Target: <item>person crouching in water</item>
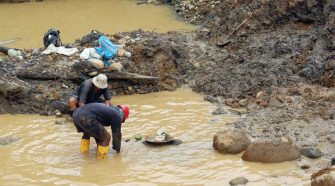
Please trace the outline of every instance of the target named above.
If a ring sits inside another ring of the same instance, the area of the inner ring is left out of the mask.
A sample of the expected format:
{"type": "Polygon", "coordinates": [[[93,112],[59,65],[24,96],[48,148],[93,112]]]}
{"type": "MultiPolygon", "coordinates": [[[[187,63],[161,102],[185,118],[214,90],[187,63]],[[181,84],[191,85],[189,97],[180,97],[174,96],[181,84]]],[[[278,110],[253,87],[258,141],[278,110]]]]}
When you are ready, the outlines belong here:
{"type": "Polygon", "coordinates": [[[111,92],[108,87],[107,76],[103,74],[99,74],[92,79],[88,79],[81,83],[72,97],[70,97],[68,102],[69,106],[70,114],[72,117],[73,112],[78,106],[81,107],[85,106],[85,104],[92,103],[103,103],[103,102],[107,105],[111,105],[111,92]],[[106,99],[104,100],[100,98],[102,95],[106,99]]]}
{"type": "Polygon", "coordinates": [[[119,153],[121,148],[121,140],[122,136],[121,131],[121,123],[125,122],[129,115],[129,110],[128,106],[122,105],[114,106],[110,106],[100,103],[91,103],[81,107],[77,108],[73,114],[73,118],[74,124],[78,132],[83,134],[81,141],[81,145],[80,152],[89,152],[90,137],[94,138],[97,144],[97,159],[104,159],[108,157],[109,144],[111,139],[110,135],[104,127],[105,126],[111,126],[112,133],[112,137],[113,149],[119,153]]]}

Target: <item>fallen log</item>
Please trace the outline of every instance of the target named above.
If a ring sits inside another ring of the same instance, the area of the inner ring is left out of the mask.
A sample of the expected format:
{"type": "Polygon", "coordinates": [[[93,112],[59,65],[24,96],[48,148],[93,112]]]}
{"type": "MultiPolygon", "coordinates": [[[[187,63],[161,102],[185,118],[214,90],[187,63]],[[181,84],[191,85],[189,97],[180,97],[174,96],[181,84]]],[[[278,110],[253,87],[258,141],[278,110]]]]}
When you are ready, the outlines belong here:
{"type": "Polygon", "coordinates": [[[15,38],[13,39],[12,39],[4,41],[0,41],[0,45],[4,45],[10,43],[20,40],[22,38],[15,38]]]}
{"type": "MultiPolygon", "coordinates": [[[[66,66],[63,70],[48,69],[46,68],[42,65],[38,66],[35,66],[27,68],[23,68],[23,67],[16,68],[16,76],[22,79],[29,79],[50,80],[62,79],[67,80],[78,80],[82,79],[91,78],[84,75],[80,74],[73,70],[65,70],[66,66]]],[[[158,81],[159,78],[150,76],[142,75],[134,73],[113,71],[109,72],[102,72],[110,79],[115,79],[124,80],[139,81],[154,82],[158,81]]]]}
{"type": "Polygon", "coordinates": [[[0,45],[0,52],[7,54],[9,49],[10,49],[10,48],[3,46],[0,45]]]}

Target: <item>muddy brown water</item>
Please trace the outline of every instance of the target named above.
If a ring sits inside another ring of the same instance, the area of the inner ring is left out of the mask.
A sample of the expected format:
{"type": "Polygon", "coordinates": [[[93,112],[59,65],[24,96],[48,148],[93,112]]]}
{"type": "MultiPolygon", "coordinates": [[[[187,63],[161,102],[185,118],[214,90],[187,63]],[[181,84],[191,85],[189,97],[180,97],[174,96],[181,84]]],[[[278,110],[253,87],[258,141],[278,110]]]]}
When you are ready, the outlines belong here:
{"type": "Polygon", "coordinates": [[[53,0],[48,0],[43,2],[39,2],[18,4],[0,4],[0,42],[16,38],[21,38],[21,40],[12,43],[6,46],[21,48],[28,48],[43,47],[42,39],[45,32],[50,28],[58,28],[61,32],[61,36],[63,43],[69,43],[95,29],[105,33],[112,33],[136,30],[140,28],[147,31],[163,32],[172,31],[189,31],[194,29],[195,27],[187,24],[181,20],[177,20],[176,16],[171,8],[167,6],[158,6],[150,4],[142,5],[137,5],[136,0],[63,0],[59,1],[53,0]]]}
{"type": "Polygon", "coordinates": [[[176,185],[186,184],[191,185],[227,185],[230,180],[236,177],[244,176],[251,181],[248,185],[308,185],[310,173],[305,172],[292,162],[272,164],[250,163],[242,161],[239,155],[223,155],[216,152],[212,147],[212,137],[215,132],[225,127],[225,123],[235,121],[237,117],[230,114],[215,116],[211,114],[215,106],[203,100],[202,96],[194,93],[190,89],[183,88],[173,92],[163,92],[144,95],[118,96],[113,98],[114,103],[122,103],[131,105],[131,112],[130,119],[122,126],[123,138],[121,153],[117,155],[113,150],[109,150],[109,159],[100,161],[95,160],[96,146],[92,139],[89,154],[84,155],[79,153],[81,135],[75,132],[75,128],[71,122],[67,122],[63,125],[56,125],[55,122],[64,118],[45,117],[34,115],[0,115],[0,136],[11,135],[20,136],[20,140],[12,144],[0,147],[0,159],[1,163],[0,176],[0,185],[159,185],[163,184],[176,185]],[[140,142],[136,142],[134,138],[135,134],[149,135],[154,134],[160,127],[165,127],[170,134],[184,141],[180,146],[150,147],[146,146],[140,142]],[[128,137],[131,142],[124,142],[128,137]]]}

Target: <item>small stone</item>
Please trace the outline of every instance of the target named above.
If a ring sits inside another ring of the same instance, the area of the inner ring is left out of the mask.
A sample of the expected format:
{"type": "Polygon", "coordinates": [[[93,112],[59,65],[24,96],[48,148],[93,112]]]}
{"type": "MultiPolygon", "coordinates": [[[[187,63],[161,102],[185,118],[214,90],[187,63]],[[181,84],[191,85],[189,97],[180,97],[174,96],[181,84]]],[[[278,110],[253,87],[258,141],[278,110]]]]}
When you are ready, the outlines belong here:
{"type": "Polygon", "coordinates": [[[225,104],[229,106],[232,106],[234,101],[234,99],[230,98],[229,98],[225,100],[225,104]]]}
{"type": "Polygon", "coordinates": [[[276,99],[282,103],[285,103],[286,100],[284,96],[280,95],[278,95],[277,94],[276,99]]]}
{"type": "Polygon", "coordinates": [[[247,181],[248,182],[250,181],[248,180],[244,177],[240,177],[236,178],[230,181],[229,184],[234,186],[237,185],[246,185],[247,181]]]}
{"type": "Polygon", "coordinates": [[[49,62],[53,60],[53,57],[50,55],[47,56],[47,61],[49,62]]]}
{"type": "Polygon", "coordinates": [[[54,124],[59,125],[66,125],[66,124],[65,120],[58,120],[54,122],[56,123],[54,124]]]}
{"type": "Polygon", "coordinates": [[[268,104],[267,101],[263,100],[258,104],[263,107],[267,107],[268,104]]]}
{"type": "Polygon", "coordinates": [[[261,91],[262,92],[258,92],[256,95],[256,99],[262,99],[264,97],[265,93],[261,91]]]}
{"type": "Polygon", "coordinates": [[[39,55],[39,49],[35,49],[32,51],[32,55],[39,55]]]}
{"type": "Polygon", "coordinates": [[[95,76],[99,73],[96,71],[92,71],[94,72],[90,72],[88,75],[91,77],[95,76]]]}
{"type": "Polygon", "coordinates": [[[142,135],[140,134],[136,134],[135,137],[136,142],[137,141],[142,140],[142,135]]]}
{"type": "Polygon", "coordinates": [[[240,108],[240,104],[236,102],[234,102],[231,107],[234,108],[240,108]]]}
{"type": "Polygon", "coordinates": [[[272,107],[274,107],[279,108],[283,106],[283,103],[276,98],[275,97],[271,97],[269,102],[268,102],[267,106],[272,107]]]}
{"type": "Polygon", "coordinates": [[[243,99],[238,102],[240,106],[244,107],[248,105],[248,100],[247,99],[243,99]]]}
{"type": "Polygon", "coordinates": [[[55,110],[54,113],[55,116],[59,118],[63,116],[62,115],[61,111],[57,110],[55,110]]]}
{"type": "Polygon", "coordinates": [[[124,142],[129,142],[130,140],[130,138],[128,138],[124,140],[126,141],[124,142]]]}
{"type": "Polygon", "coordinates": [[[305,148],[301,148],[300,151],[303,156],[310,158],[316,159],[321,157],[322,155],[321,150],[319,148],[313,147],[303,147],[305,148]]]}
{"type": "Polygon", "coordinates": [[[301,168],[301,169],[305,170],[310,168],[310,165],[304,164],[306,165],[302,165],[301,168]]]}
{"type": "Polygon", "coordinates": [[[130,86],[128,86],[128,91],[133,91],[133,88],[130,86]]]}
{"type": "Polygon", "coordinates": [[[227,113],[224,109],[223,107],[220,107],[218,108],[214,111],[212,113],[213,115],[217,115],[226,114],[227,113]]]}
{"type": "Polygon", "coordinates": [[[293,103],[294,101],[294,99],[290,96],[286,96],[286,98],[285,98],[287,103],[293,103]]]}

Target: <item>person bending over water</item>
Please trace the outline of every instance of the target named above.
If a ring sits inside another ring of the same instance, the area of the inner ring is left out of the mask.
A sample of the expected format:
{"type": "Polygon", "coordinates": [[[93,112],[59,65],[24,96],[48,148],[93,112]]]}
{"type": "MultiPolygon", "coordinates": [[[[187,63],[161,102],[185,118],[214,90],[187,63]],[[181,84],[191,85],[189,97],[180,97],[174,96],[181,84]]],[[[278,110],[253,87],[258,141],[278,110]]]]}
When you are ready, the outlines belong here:
{"type": "Polygon", "coordinates": [[[104,127],[105,126],[111,126],[112,133],[112,137],[113,149],[119,153],[121,148],[121,140],[122,136],[121,131],[121,123],[125,122],[129,115],[129,107],[124,105],[113,106],[109,106],[105,104],[99,103],[91,103],[81,107],[75,109],[73,113],[73,118],[74,124],[78,132],[83,134],[81,141],[81,152],[89,152],[90,137],[93,137],[98,145],[97,150],[97,159],[104,159],[108,157],[109,144],[111,139],[110,135],[104,127]]]}

